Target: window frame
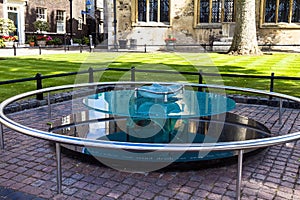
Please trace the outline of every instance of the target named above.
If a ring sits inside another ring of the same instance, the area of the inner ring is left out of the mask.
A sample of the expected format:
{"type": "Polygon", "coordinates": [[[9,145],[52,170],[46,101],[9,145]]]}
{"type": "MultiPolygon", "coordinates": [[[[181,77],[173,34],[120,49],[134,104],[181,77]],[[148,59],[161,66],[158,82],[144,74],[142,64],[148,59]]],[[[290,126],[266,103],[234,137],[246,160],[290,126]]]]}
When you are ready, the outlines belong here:
{"type": "Polygon", "coordinates": [[[140,0],[131,0],[132,5],[132,9],[131,16],[132,26],[155,26],[160,27],[160,26],[164,27],[168,26],[167,27],[171,25],[171,0],[167,0],[169,1],[168,20],[168,22],[162,22],[161,19],[161,6],[160,8],[161,2],[163,0],[157,0],[157,21],[150,21],[150,8],[149,8],[151,0],[145,0],[146,2],[146,20],[144,21],[139,21],[139,16],[138,9],[139,11],[138,5],[138,1],[140,0]]]}
{"type": "Polygon", "coordinates": [[[217,22],[213,22],[213,1],[215,0],[208,0],[209,4],[208,22],[202,22],[200,21],[201,7],[200,9],[201,1],[203,0],[194,0],[194,14],[195,12],[194,19],[194,27],[198,27],[207,26],[214,27],[214,26],[218,27],[222,25],[222,23],[235,23],[236,8],[235,3],[236,5],[236,0],[233,0],[233,6],[232,21],[225,21],[225,1],[227,0],[220,0],[221,8],[219,15],[220,15],[220,20],[217,22]]]}
{"type": "Polygon", "coordinates": [[[82,30],[83,28],[83,19],[84,18],[80,17],[78,19],[78,30],[82,30]]]}
{"type": "Polygon", "coordinates": [[[56,32],[59,33],[66,33],[66,11],[64,10],[56,10],[56,32]],[[60,25],[62,25],[63,29],[64,30],[60,31],[58,29],[58,24],[61,23],[60,25]]]}
{"type": "Polygon", "coordinates": [[[42,21],[46,21],[47,23],[47,9],[42,7],[36,7],[36,20],[42,21]],[[39,12],[42,11],[43,11],[43,13],[39,12]]]}
{"type": "Polygon", "coordinates": [[[275,0],[276,5],[275,10],[275,17],[274,22],[266,22],[265,18],[266,14],[266,8],[267,0],[263,0],[261,1],[260,16],[260,28],[291,28],[291,29],[295,28],[299,29],[300,27],[300,15],[297,23],[292,21],[293,17],[293,1],[296,1],[294,0],[287,0],[289,1],[288,16],[287,22],[281,21],[279,19],[279,14],[280,8],[279,10],[280,1],[282,0],[275,0]]]}

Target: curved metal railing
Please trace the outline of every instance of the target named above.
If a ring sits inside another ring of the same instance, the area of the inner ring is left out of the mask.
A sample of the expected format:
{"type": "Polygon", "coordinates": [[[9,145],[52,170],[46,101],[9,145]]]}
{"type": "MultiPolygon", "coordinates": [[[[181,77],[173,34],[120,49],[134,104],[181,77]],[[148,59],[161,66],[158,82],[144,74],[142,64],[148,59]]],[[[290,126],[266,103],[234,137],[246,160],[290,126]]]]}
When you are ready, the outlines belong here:
{"type": "MultiPolygon", "coordinates": [[[[238,151],[238,178],[236,190],[236,199],[240,199],[241,181],[243,152],[245,149],[260,148],[286,143],[300,139],[300,132],[296,132],[284,135],[281,135],[273,137],[230,142],[205,143],[199,144],[195,143],[191,144],[170,144],[158,143],[154,144],[146,143],[134,143],[128,142],[108,141],[92,139],[81,138],[63,135],[39,130],[25,126],[8,118],[4,112],[4,108],[8,105],[14,102],[27,97],[41,93],[50,93],[50,92],[77,88],[89,88],[97,86],[114,85],[127,85],[148,84],[152,84],[152,82],[104,82],[100,83],[90,83],[71,85],[67,85],[49,88],[27,92],[10,98],[4,101],[0,105],[0,123],[9,128],[21,133],[46,140],[52,141],[56,143],[57,169],[57,185],[58,193],[61,193],[62,188],[61,165],[61,148],[60,144],[67,144],[98,148],[115,149],[140,150],[163,151],[215,151],[234,150],[238,151]]],[[[273,92],[268,92],[254,89],[215,85],[199,84],[184,84],[184,86],[207,88],[220,89],[258,94],[275,97],[279,98],[280,103],[279,106],[279,123],[281,123],[281,119],[282,99],[294,101],[300,103],[300,98],[273,92]]],[[[3,131],[2,125],[0,131],[1,135],[0,140],[2,148],[4,148],[3,131]]],[[[175,84],[171,83],[164,82],[160,84],[175,84]]]]}

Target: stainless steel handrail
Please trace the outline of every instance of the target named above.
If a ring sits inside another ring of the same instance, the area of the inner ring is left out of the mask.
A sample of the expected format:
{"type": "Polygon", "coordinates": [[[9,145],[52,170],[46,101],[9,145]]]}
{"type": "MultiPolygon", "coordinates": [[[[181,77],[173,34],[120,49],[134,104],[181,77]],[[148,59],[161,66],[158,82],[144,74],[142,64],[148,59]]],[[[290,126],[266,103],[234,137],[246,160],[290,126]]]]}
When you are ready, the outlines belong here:
{"type": "MultiPolygon", "coordinates": [[[[300,139],[300,132],[299,132],[267,138],[230,142],[196,144],[165,144],[159,143],[155,144],[122,142],[97,140],[67,136],[47,132],[27,127],[16,122],[8,118],[4,113],[4,108],[8,105],[16,101],[36,94],[56,91],[77,88],[90,88],[94,86],[109,85],[125,85],[150,84],[153,82],[104,82],[100,83],[89,83],[61,86],[48,88],[27,92],[10,98],[4,101],[0,105],[0,123],[18,132],[31,136],[55,142],[57,143],[56,147],[57,161],[57,176],[61,176],[60,147],[61,143],[98,148],[117,149],[139,150],[172,151],[214,151],[235,150],[239,151],[238,174],[237,191],[237,199],[240,199],[241,172],[242,167],[243,149],[261,148],[293,141],[300,139]]],[[[279,113],[279,121],[281,121],[281,116],[282,98],[300,103],[300,98],[278,93],[264,91],[248,88],[242,88],[227,86],[188,83],[183,86],[210,88],[245,92],[275,97],[280,98],[279,113]]],[[[61,193],[61,177],[58,177],[58,192],[61,193]]],[[[175,84],[171,83],[164,82],[160,84],[175,84]]],[[[0,133],[2,138],[3,131],[1,129],[0,133]]]]}

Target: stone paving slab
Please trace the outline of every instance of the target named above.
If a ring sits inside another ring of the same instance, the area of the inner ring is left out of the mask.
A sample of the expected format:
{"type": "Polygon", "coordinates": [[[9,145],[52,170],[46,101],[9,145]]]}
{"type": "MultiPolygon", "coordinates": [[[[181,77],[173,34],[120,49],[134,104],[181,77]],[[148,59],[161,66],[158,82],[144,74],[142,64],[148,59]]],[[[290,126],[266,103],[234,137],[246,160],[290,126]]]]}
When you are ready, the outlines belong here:
{"type": "MultiPolygon", "coordinates": [[[[234,199],[235,195],[237,166],[236,162],[210,168],[206,168],[186,170],[171,169],[145,173],[134,173],[117,171],[96,162],[80,158],[76,155],[62,154],[63,182],[63,194],[56,194],[56,171],[55,148],[53,143],[23,135],[4,127],[5,137],[5,150],[0,150],[0,184],[2,192],[9,191],[17,195],[23,193],[35,198],[72,200],[83,199],[99,199],[103,200],[124,199],[152,199],[156,200],[171,199],[189,200],[194,199],[221,200],[234,199]]],[[[271,199],[275,200],[284,199],[300,200],[300,180],[299,175],[300,141],[269,147],[255,156],[245,158],[243,166],[242,187],[242,199],[271,199]]],[[[278,108],[262,106],[238,104],[237,108],[232,112],[250,117],[266,125],[275,134],[285,134],[300,130],[300,111],[293,109],[284,109],[283,116],[283,125],[278,125],[278,108]]],[[[21,111],[10,115],[13,119],[25,125],[43,130],[48,130],[47,107],[21,111]]],[[[60,103],[53,107],[54,119],[70,111],[71,105],[67,103],[60,103]]]]}

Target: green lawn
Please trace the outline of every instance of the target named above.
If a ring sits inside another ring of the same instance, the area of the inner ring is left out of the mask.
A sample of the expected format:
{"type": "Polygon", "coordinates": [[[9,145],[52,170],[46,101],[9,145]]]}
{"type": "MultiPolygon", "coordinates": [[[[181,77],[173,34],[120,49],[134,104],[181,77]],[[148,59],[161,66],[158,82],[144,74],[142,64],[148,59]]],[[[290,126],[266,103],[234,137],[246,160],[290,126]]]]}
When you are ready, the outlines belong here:
{"type": "MultiPolygon", "coordinates": [[[[289,53],[276,53],[272,55],[254,56],[230,56],[225,54],[211,53],[208,54],[196,53],[102,53],[78,53],[74,54],[48,55],[27,56],[23,56],[4,58],[0,58],[0,81],[15,79],[32,77],[39,73],[43,75],[49,75],[88,69],[89,67],[98,68],[112,67],[123,68],[130,68],[133,66],[139,69],[148,69],[197,72],[198,71],[226,74],[227,73],[255,75],[270,75],[273,71],[275,75],[286,76],[300,76],[300,55],[289,53]]],[[[219,77],[209,77],[205,76],[204,81],[210,84],[220,84],[243,87],[255,88],[265,90],[269,90],[269,80],[219,77]]],[[[136,73],[136,81],[161,81],[198,82],[198,76],[185,76],[178,74],[164,74],[136,73]]],[[[35,81],[6,85],[1,85],[0,95],[0,101],[16,94],[35,89],[35,81]]],[[[87,82],[89,76],[85,75],[74,76],[43,80],[43,86],[45,87],[83,82],[87,82]]],[[[275,91],[292,95],[300,96],[299,81],[289,81],[275,80],[275,91]]],[[[130,80],[130,73],[108,71],[95,74],[95,81],[109,81],[130,80]]]]}

